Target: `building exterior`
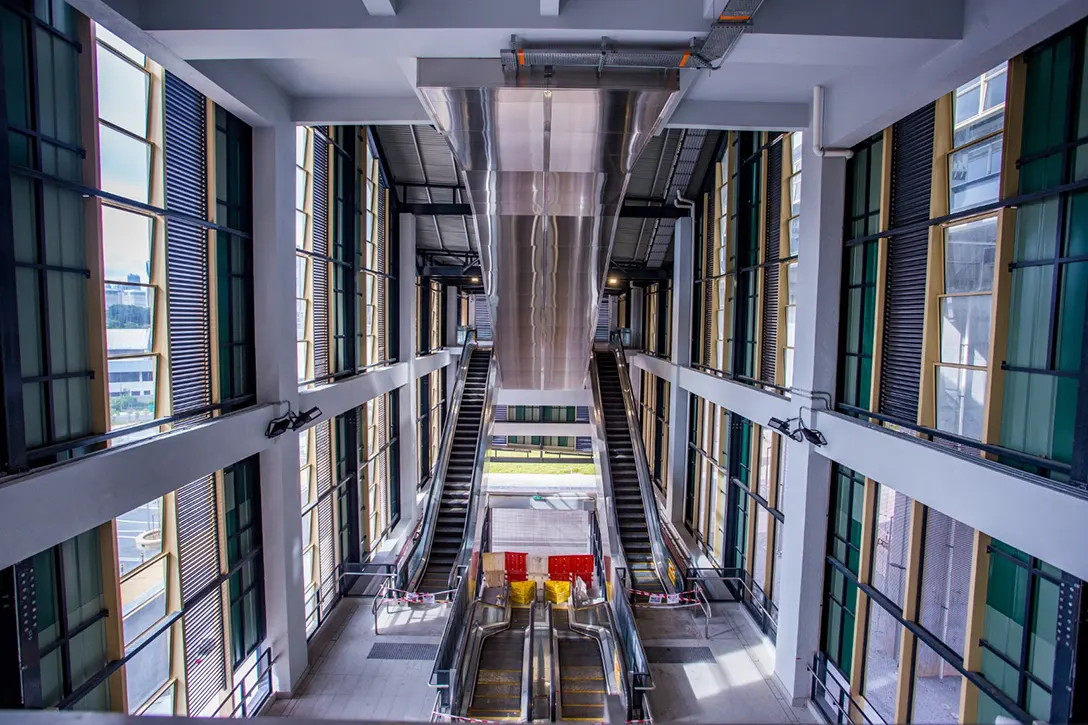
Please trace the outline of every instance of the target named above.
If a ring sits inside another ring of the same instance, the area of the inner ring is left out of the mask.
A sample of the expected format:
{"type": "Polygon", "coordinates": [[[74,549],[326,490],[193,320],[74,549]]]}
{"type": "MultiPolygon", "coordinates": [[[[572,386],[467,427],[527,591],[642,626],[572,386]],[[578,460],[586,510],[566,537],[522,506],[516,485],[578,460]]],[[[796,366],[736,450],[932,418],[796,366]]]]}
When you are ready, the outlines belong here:
{"type": "MultiPolygon", "coordinates": [[[[307,19],[283,2],[1,1],[7,184],[0,198],[0,706],[203,716],[243,710],[297,686],[308,665],[307,640],[391,545],[412,534],[419,493],[436,472],[463,336],[493,337],[478,243],[457,167],[414,92],[418,57],[449,58],[451,75],[527,28],[547,38],[679,42],[717,23],[731,3],[632,0],[619,21],[598,1],[526,8],[367,0],[349,8],[321,0],[307,19]],[[293,430],[294,414],[316,412],[293,430]]],[[[692,565],[723,579],[776,649],[775,676],[789,696],[836,722],[1076,722],[1088,718],[1085,678],[1088,521],[1088,322],[1087,6],[1078,0],[837,3],[817,16],[789,0],[765,0],[718,73],[700,73],[634,174],[595,338],[602,344],[619,327],[628,350],[643,442],[664,518],[689,547],[692,565]]],[[[495,448],[585,454],[593,399],[585,390],[501,391],[495,448]]]]}

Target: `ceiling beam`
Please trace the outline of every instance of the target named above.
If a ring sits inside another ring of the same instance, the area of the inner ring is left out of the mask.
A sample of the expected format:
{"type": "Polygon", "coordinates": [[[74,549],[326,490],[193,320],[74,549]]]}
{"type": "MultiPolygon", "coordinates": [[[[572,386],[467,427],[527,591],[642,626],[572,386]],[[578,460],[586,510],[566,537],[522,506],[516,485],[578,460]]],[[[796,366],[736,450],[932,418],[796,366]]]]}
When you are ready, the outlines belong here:
{"type": "Polygon", "coordinates": [[[372,16],[387,17],[396,15],[396,0],[362,0],[368,12],[372,16]]]}
{"type": "MultiPolygon", "coordinates": [[[[473,214],[470,203],[407,203],[402,205],[400,211],[420,216],[469,216],[473,214]]],[[[669,219],[681,218],[687,215],[687,211],[674,206],[661,205],[657,206],[624,205],[621,209],[620,216],[624,218],[669,219]]]]}
{"type": "Polygon", "coordinates": [[[689,99],[682,100],[667,124],[668,128],[699,128],[742,131],[774,129],[786,131],[801,130],[810,124],[809,103],[713,101],[689,99]]]}

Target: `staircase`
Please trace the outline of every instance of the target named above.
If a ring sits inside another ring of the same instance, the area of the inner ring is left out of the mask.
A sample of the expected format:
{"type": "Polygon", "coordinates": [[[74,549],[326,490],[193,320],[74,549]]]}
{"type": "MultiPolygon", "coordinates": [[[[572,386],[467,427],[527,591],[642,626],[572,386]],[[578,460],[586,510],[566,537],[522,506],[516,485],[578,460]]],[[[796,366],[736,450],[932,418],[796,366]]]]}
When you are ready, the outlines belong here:
{"type": "Polygon", "coordinates": [[[471,718],[490,720],[519,721],[521,717],[522,679],[525,633],[530,621],[530,609],[525,606],[511,609],[511,620],[509,629],[493,634],[485,639],[481,649],[475,687],[467,714],[471,718]]]}
{"type": "Polygon", "coordinates": [[[568,610],[553,608],[552,616],[554,635],[558,638],[561,720],[603,722],[605,713],[606,685],[600,649],[596,640],[572,631],[569,627],[568,610]]]}
{"type": "Polygon", "coordinates": [[[463,542],[473,479],[491,356],[491,349],[477,348],[471,352],[460,408],[454,429],[450,457],[443,485],[441,502],[426,568],[417,591],[434,593],[448,590],[452,570],[463,542]]]}
{"type": "Polygon", "coordinates": [[[620,530],[620,537],[631,580],[631,588],[653,592],[664,591],[655,569],[642,497],[635,463],[634,452],[620,380],[618,366],[613,352],[595,355],[605,427],[607,450],[614,499],[620,530]]]}

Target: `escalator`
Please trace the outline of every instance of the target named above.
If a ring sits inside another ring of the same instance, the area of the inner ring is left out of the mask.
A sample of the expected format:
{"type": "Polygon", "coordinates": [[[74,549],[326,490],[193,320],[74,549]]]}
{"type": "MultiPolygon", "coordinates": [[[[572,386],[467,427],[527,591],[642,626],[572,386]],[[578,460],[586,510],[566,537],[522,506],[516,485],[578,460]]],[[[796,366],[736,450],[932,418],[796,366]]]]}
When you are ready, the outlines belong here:
{"type": "Polygon", "coordinates": [[[641,445],[641,440],[633,441],[616,357],[611,351],[594,355],[606,440],[608,461],[621,543],[631,577],[631,588],[652,592],[665,592],[655,565],[645,503],[639,480],[634,444],[641,445]]]}
{"type": "Polygon", "coordinates": [[[441,498],[433,538],[430,543],[426,567],[415,590],[422,592],[442,592],[450,587],[451,574],[464,541],[477,455],[491,359],[491,348],[474,347],[471,352],[460,405],[453,433],[453,439],[441,493],[441,498]]]}
{"type": "Polygon", "coordinates": [[[559,697],[560,719],[566,721],[585,721],[600,722],[604,721],[607,689],[600,646],[596,640],[573,631],[570,627],[568,610],[556,608],[552,612],[553,631],[558,645],[559,697]]]}
{"type": "Polygon", "coordinates": [[[526,630],[531,624],[530,609],[526,607],[511,608],[509,628],[486,637],[481,647],[475,685],[467,713],[468,717],[478,719],[520,721],[522,716],[523,670],[526,630]]]}

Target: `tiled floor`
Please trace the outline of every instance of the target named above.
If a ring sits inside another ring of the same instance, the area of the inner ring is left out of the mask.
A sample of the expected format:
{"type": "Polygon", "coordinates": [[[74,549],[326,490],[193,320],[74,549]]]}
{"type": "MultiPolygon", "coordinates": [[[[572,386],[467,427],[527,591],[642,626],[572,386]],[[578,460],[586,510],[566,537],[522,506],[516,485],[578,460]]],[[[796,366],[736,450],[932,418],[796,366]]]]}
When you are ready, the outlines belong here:
{"type": "Polygon", "coordinates": [[[441,607],[423,611],[404,610],[387,614],[380,621],[381,636],[375,636],[369,600],[346,599],[337,606],[328,622],[313,639],[310,648],[311,667],[292,698],[276,700],[268,710],[267,715],[328,719],[396,722],[401,721],[430,721],[436,693],[428,684],[433,661],[367,659],[374,642],[438,644],[446,619],[441,607]]]}
{"type": "MultiPolygon", "coordinates": [[[[381,636],[376,636],[368,600],[349,599],[342,602],[311,644],[311,668],[292,698],[274,701],[267,714],[277,716],[376,721],[430,721],[436,692],[427,685],[432,661],[367,659],[374,642],[438,644],[445,621],[443,610],[390,612],[380,620],[381,636]]],[[[815,722],[807,708],[790,708],[772,673],[773,651],[738,605],[715,605],[707,638],[704,618],[690,610],[667,611],[639,609],[637,616],[645,647],[707,647],[713,655],[714,663],[672,664],[651,663],[656,688],[650,698],[654,718],[659,722],[738,723],[806,723],[815,722]]]]}
{"type": "Polygon", "coordinates": [[[791,707],[773,674],[774,652],[738,604],[714,604],[708,638],[704,618],[699,610],[638,610],[637,616],[645,647],[709,647],[715,663],[667,664],[651,663],[655,687],[650,697],[653,718],[659,722],[736,723],[808,723],[816,722],[808,709],[791,707]]]}

